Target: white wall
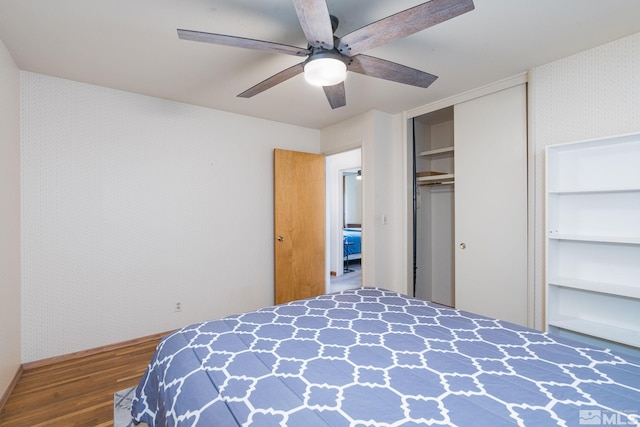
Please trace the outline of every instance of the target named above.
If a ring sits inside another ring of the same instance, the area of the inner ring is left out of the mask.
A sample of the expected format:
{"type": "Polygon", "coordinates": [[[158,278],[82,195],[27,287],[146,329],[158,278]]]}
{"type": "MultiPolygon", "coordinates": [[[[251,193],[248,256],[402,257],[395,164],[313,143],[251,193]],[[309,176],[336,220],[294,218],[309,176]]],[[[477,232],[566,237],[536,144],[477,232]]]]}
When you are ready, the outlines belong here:
{"type": "Polygon", "coordinates": [[[3,42],[0,41],[0,211],[0,300],[2,304],[0,311],[0,397],[4,394],[19,368],[20,360],[20,199],[19,104],[19,71],[3,42]]]}
{"type": "Polygon", "coordinates": [[[174,329],[189,323],[273,304],[273,185],[273,148],[280,148],[319,153],[321,132],[30,73],[21,71],[22,227],[22,361],[27,362],[174,329]],[[182,303],[182,312],[174,312],[174,303],[182,303]]]}
{"type": "Polygon", "coordinates": [[[406,272],[402,260],[402,252],[406,237],[403,236],[403,171],[402,128],[403,124],[401,115],[393,116],[377,111],[373,111],[321,130],[321,148],[323,153],[330,154],[355,148],[362,146],[363,237],[362,241],[363,251],[363,286],[377,286],[406,293],[406,272]]]}
{"type": "Polygon", "coordinates": [[[548,145],[636,132],[640,132],[640,33],[633,35],[575,55],[533,69],[530,73],[529,95],[530,103],[530,145],[533,141],[535,160],[535,324],[539,328],[543,326],[544,266],[544,148],[548,145]]]}

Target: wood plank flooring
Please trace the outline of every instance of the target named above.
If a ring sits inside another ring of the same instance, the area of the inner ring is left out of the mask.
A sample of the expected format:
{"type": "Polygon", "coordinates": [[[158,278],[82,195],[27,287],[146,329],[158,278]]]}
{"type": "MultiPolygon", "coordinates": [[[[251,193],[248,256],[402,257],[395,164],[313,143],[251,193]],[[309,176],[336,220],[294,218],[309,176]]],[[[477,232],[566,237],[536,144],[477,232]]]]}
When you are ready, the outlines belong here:
{"type": "Polygon", "coordinates": [[[113,426],[113,394],[120,390],[137,385],[147,366],[159,341],[159,337],[150,340],[123,347],[52,364],[26,369],[18,381],[0,414],[0,426],[6,427],[15,426],[83,426],[98,426],[102,427],[113,426]]]}

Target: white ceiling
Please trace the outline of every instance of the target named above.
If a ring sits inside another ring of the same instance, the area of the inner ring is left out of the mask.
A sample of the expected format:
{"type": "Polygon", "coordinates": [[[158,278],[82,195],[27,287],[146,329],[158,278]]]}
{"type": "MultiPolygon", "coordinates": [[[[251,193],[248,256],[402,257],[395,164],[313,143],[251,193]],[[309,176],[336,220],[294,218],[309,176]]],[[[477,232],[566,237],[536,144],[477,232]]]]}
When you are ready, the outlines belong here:
{"type": "MultiPolygon", "coordinates": [[[[395,41],[365,53],[438,75],[439,79],[427,90],[350,73],[345,81],[347,106],[331,111],[322,89],[307,85],[301,74],[250,99],[236,98],[238,94],[285,68],[302,61],[299,57],[179,40],[176,33],[177,28],[219,33],[307,47],[291,0],[0,0],[0,36],[20,69],[62,78],[318,129],[375,109],[395,114],[523,72],[532,68],[640,31],[640,0],[475,0],[475,10],[403,39],[395,41]]],[[[329,10],[341,20],[336,36],[341,36],[374,21],[424,2],[420,0],[327,0],[329,10]]]]}

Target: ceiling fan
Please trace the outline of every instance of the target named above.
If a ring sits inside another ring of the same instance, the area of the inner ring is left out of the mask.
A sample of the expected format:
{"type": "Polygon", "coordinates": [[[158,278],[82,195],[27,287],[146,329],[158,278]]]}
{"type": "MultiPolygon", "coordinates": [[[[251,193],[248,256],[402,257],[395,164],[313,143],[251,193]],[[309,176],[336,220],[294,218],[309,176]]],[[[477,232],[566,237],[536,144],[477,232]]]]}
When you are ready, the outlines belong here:
{"type": "Polygon", "coordinates": [[[425,88],[436,80],[437,76],[389,61],[361,54],[365,51],[407,36],[475,9],[472,0],[432,0],[374,22],[339,38],[334,36],[339,20],[330,14],[325,0],[292,0],[304,33],[308,41],[308,48],[303,48],[271,42],[226,35],[181,29],[177,30],[179,39],[211,43],[303,57],[307,57],[304,61],[286,69],[270,77],[238,95],[238,97],[249,98],[262,92],[303,72],[308,83],[323,87],[332,110],[346,105],[344,81],[347,70],[368,76],[425,88]]]}

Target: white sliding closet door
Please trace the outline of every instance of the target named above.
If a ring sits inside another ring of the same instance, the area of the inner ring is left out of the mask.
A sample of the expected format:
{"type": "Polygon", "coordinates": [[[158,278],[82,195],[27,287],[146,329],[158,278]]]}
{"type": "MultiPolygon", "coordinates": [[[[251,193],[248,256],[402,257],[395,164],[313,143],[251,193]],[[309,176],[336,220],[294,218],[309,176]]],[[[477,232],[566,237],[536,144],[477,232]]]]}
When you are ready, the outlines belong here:
{"type": "Polygon", "coordinates": [[[523,84],[459,104],[454,106],[455,148],[455,286],[456,308],[525,325],[527,321],[527,168],[526,85],[523,84]]]}

